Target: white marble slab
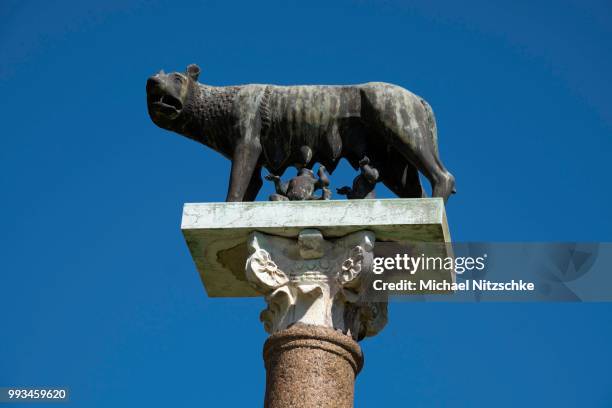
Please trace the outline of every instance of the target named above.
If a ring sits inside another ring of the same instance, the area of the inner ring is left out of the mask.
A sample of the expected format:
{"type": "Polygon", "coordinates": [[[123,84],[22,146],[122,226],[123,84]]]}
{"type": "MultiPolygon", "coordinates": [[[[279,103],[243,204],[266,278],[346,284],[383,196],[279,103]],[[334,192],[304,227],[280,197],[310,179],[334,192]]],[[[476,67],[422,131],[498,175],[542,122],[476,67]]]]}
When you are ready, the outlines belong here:
{"type": "Polygon", "coordinates": [[[325,238],[340,237],[359,230],[369,230],[375,233],[377,241],[450,242],[450,238],[443,201],[438,197],[417,199],[296,201],[221,203],[189,203],[184,206],[181,228],[208,295],[212,297],[242,297],[259,295],[249,285],[244,276],[245,263],[248,256],[246,242],[249,235],[253,230],[294,239],[303,228],[315,228],[321,231],[325,238]]]}

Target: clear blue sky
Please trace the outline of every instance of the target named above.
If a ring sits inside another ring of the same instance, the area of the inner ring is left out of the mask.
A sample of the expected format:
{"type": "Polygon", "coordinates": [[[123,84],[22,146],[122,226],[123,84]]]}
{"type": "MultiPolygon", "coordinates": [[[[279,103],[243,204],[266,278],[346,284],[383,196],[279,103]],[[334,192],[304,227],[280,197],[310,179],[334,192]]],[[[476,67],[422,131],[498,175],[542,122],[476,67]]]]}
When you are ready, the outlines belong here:
{"type": "MultiPolygon", "coordinates": [[[[160,1],[42,2],[3,0],[0,6],[0,243],[0,385],[64,385],[72,388],[72,407],[144,406],[261,406],[265,381],[261,350],[266,335],[257,319],[263,300],[207,299],[179,229],[182,203],[224,200],[230,163],[214,152],[154,126],[146,115],[145,79],[159,69],[182,70],[190,62],[201,64],[201,82],[217,85],[243,83],[352,83],[382,81],[397,83],[428,99],[437,116],[442,159],[457,178],[458,194],[450,199],[448,211],[452,234],[456,241],[610,241],[612,228],[609,164],[612,156],[612,4],[608,1],[492,1],[435,2],[315,1],[302,2],[160,1]]],[[[612,405],[612,304],[392,304],[389,326],[378,336],[362,343],[367,363],[357,382],[356,406],[473,407],[608,407],[612,405]]],[[[345,163],[332,180],[339,186],[353,178],[345,163]]]]}

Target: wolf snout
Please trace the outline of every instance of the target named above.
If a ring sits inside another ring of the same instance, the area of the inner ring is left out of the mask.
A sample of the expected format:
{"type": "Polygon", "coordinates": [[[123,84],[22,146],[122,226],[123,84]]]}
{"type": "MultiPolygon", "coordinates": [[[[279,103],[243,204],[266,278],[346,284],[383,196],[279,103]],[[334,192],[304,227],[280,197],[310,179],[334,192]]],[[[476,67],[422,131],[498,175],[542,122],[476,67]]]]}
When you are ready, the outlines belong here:
{"type": "Polygon", "coordinates": [[[162,91],[163,89],[163,82],[159,76],[155,75],[150,77],[147,80],[146,87],[147,93],[158,93],[162,91]]]}

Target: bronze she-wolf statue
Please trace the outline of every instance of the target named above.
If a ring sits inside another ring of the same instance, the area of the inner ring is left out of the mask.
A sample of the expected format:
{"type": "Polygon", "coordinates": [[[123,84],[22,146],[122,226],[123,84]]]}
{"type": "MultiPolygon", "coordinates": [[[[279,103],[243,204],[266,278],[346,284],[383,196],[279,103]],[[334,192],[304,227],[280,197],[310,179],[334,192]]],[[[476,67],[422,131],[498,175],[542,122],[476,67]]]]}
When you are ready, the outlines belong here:
{"type": "Polygon", "coordinates": [[[423,99],[396,85],[377,82],[346,86],[280,86],[255,84],[219,87],[199,84],[200,67],[189,64],[185,73],[176,72],[167,74],[162,71],[148,79],[146,87],[149,114],[154,124],[197,141],[220,153],[232,161],[227,201],[254,201],[262,185],[261,170],[265,166],[272,174],[281,175],[288,167],[311,168],[316,163],[323,164],[331,175],[341,158],[345,158],[356,170],[364,157],[369,158],[370,165],[379,171],[379,180],[401,198],[424,197],[417,171],[422,172],[432,184],[433,196],[446,200],[455,190],[454,178],[445,168],[439,158],[435,119],[431,108],[423,99]]]}

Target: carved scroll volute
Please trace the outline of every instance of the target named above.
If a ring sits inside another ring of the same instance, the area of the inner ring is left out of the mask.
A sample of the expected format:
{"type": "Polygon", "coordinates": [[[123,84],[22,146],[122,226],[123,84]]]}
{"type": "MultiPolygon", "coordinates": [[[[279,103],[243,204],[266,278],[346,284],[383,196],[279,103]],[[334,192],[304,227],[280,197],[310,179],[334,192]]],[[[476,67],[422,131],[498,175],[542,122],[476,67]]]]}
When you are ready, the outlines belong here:
{"type": "Polygon", "coordinates": [[[347,236],[342,244],[348,250],[348,256],[342,264],[338,279],[340,286],[339,301],[344,303],[344,313],[343,317],[345,330],[356,340],[360,340],[368,336],[373,336],[383,329],[387,322],[387,302],[370,302],[364,298],[372,279],[373,251],[375,239],[374,234],[368,231],[364,231],[347,236]]]}
{"type": "Polygon", "coordinates": [[[288,315],[296,302],[296,290],[291,286],[289,278],[272,259],[271,254],[260,246],[264,245],[271,248],[286,246],[288,240],[278,237],[269,237],[255,231],[249,238],[247,245],[251,254],[246,262],[245,277],[255,289],[264,295],[267,303],[267,308],[261,312],[260,319],[264,325],[264,329],[269,333],[273,333],[287,326],[288,315]]]}
{"type": "Polygon", "coordinates": [[[251,256],[247,259],[245,271],[246,278],[251,284],[255,286],[257,290],[264,294],[268,294],[280,287],[288,283],[289,279],[285,273],[279,269],[275,262],[271,258],[269,252],[261,248],[259,240],[265,239],[261,234],[253,233],[248,241],[248,245],[251,256]]]}
{"type": "Polygon", "coordinates": [[[338,280],[346,295],[352,299],[347,298],[348,301],[356,301],[361,290],[362,281],[361,277],[371,272],[373,256],[374,239],[374,234],[368,230],[353,234],[349,239],[342,240],[341,244],[348,249],[348,256],[342,264],[340,272],[338,276],[338,280]]]}

